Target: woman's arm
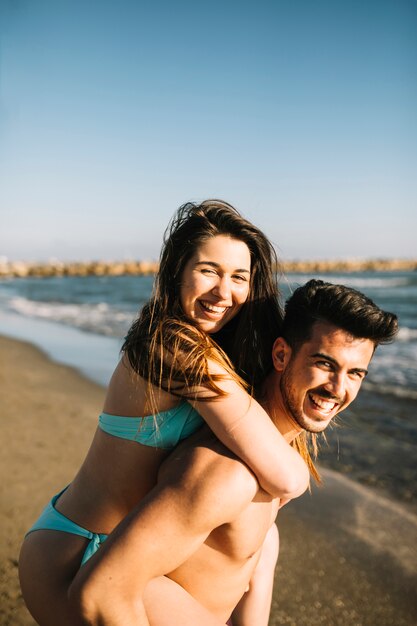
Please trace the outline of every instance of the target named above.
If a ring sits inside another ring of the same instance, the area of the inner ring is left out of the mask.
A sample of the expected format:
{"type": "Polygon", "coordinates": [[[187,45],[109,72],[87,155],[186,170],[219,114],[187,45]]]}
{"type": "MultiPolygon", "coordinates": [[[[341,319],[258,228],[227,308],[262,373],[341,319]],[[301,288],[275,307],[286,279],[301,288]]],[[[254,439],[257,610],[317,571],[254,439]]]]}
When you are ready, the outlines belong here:
{"type": "Polygon", "coordinates": [[[255,400],[234,380],[219,365],[210,363],[211,373],[223,374],[224,378],[216,384],[226,395],[208,401],[198,400],[191,402],[220,441],[249,466],[256,476],[262,488],[272,496],[290,500],[304,493],[309,484],[309,471],[306,464],[298,452],[289,445],[260,404],[255,400]]]}

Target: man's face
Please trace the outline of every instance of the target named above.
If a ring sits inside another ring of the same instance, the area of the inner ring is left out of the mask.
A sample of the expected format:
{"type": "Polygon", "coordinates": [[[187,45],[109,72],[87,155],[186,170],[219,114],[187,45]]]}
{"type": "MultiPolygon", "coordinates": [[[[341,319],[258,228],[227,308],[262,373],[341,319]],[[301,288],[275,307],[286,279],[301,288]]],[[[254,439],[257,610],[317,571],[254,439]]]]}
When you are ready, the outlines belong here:
{"type": "Polygon", "coordinates": [[[346,408],[356,398],[374,351],[374,344],[370,339],[356,339],[345,331],[327,322],[316,322],[313,326],[311,338],[295,352],[286,344],[289,355],[287,363],[282,372],[280,386],[284,407],[294,421],[306,431],[317,433],[323,431],[337,414],[346,408]]]}

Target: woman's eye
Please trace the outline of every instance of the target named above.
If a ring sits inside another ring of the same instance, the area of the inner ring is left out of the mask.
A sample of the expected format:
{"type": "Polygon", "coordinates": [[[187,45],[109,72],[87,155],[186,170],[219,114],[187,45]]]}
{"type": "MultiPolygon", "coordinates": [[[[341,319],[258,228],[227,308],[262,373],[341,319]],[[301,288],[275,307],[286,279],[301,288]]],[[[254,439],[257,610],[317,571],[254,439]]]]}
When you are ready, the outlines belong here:
{"type": "Polygon", "coordinates": [[[204,268],[201,270],[203,274],[211,275],[216,273],[214,269],[208,268],[204,268]]]}
{"type": "Polygon", "coordinates": [[[240,282],[247,282],[247,278],[245,276],[241,275],[234,275],[233,278],[235,281],[240,282]]]}

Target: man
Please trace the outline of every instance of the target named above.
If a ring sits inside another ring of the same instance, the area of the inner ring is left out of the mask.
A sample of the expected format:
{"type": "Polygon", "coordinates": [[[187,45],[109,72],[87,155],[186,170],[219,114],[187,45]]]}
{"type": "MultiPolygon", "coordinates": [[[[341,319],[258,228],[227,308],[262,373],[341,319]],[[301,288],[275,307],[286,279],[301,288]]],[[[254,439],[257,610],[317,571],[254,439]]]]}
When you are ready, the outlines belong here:
{"type": "MultiPolygon", "coordinates": [[[[99,586],[101,597],[92,597],[88,624],[147,624],[139,594],[143,590],[144,605],[150,623],[155,626],[196,624],[207,625],[224,624],[232,613],[234,626],[267,625],[272,589],[272,573],[277,553],[277,539],[274,522],[279,509],[284,504],[261,489],[251,471],[207,430],[203,430],[177,448],[163,465],[157,487],[133,515],[135,520],[125,547],[121,541],[110,556],[118,566],[103,571],[117,571],[117,576],[110,578],[107,591],[102,577],[99,586]],[[133,598],[124,592],[124,577],[137,581],[138,595],[133,598]],[[133,621],[118,620],[118,611],[123,612],[123,605],[129,609],[133,621]],[[258,584],[257,578],[264,568],[269,581],[258,584]],[[155,578],[164,573],[166,578],[155,578]]],[[[283,328],[273,347],[273,368],[263,385],[259,398],[276,426],[289,442],[295,442],[314,473],[315,469],[303,442],[306,432],[315,436],[326,428],[330,422],[354,400],[360,388],[377,345],[391,341],[397,332],[397,316],[382,311],[364,295],[346,287],[313,280],[296,290],[287,303],[283,328]]]]}

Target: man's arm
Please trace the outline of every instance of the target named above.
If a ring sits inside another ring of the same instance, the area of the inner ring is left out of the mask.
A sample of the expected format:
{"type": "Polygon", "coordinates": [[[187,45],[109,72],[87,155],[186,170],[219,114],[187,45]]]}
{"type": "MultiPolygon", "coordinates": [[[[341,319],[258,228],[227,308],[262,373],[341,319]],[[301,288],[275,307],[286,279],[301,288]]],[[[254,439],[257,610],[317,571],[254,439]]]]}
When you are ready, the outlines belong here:
{"type": "Polygon", "coordinates": [[[232,617],[232,625],[235,626],[268,626],[272,597],[274,581],[274,574],[279,552],[279,538],[278,529],[275,522],[270,528],[265,538],[260,557],[257,565],[250,580],[248,589],[233,612],[232,617]]]}
{"type": "Polygon", "coordinates": [[[150,581],[146,586],[143,597],[146,614],[151,626],[225,626],[224,622],[217,618],[196,600],[181,586],[166,576],[162,576],[150,581]]]}
{"type": "Polygon", "coordinates": [[[161,480],[153,491],[119,524],[96,554],[78,572],[69,592],[69,599],[83,615],[86,624],[101,626],[149,626],[141,596],[148,582],[175,569],[189,558],[202,544],[213,529],[234,519],[253,498],[258,488],[255,477],[227,452],[220,463],[217,452],[203,448],[186,455],[174,454],[162,473],[161,480]]]}

